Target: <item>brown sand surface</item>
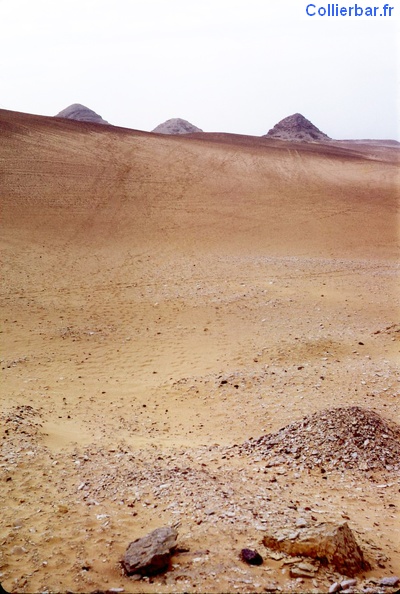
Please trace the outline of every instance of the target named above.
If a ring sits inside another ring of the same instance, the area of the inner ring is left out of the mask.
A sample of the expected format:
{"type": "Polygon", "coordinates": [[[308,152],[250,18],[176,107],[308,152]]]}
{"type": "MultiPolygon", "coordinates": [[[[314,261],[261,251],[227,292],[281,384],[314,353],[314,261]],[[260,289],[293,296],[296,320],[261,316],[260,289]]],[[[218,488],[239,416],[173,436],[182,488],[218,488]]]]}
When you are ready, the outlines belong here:
{"type": "MultiPolygon", "coordinates": [[[[396,464],[381,463],[349,468],[294,467],[283,457],[272,462],[232,446],[274,432],[308,415],[338,407],[360,407],[378,413],[383,421],[399,423],[399,148],[353,143],[294,143],[229,135],[169,137],[92,124],[0,111],[0,165],[2,276],[1,303],[1,462],[0,583],[12,592],[60,591],[83,592],[121,588],[128,592],[261,592],[277,586],[284,591],[326,591],[339,576],[322,566],[312,579],[290,577],[286,558],[273,559],[262,545],[263,531],[304,518],[308,521],[347,521],[373,566],[359,580],[400,574],[399,473],[396,464]],[[119,562],[129,542],[157,527],[181,521],[179,547],[166,574],[138,581],[123,574],[119,562]],[[265,559],[261,567],[249,567],[238,559],[241,548],[256,548],[265,559]]],[[[332,437],[332,453],[346,462],[339,444],[332,437]]],[[[371,439],[371,457],[378,455],[371,439]]]]}

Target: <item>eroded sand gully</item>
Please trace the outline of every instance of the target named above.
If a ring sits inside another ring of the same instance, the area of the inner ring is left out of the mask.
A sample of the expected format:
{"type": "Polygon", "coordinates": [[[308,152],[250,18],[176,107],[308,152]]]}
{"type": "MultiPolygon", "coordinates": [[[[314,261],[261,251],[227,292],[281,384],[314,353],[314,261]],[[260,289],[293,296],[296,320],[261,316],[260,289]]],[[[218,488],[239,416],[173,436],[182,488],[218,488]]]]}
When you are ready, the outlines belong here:
{"type": "MultiPolygon", "coordinates": [[[[155,226],[150,240],[138,245],[137,234],[131,241],[122,216],[115,241],[109,241],[99,213],[84,212],[75,229],[59,227],[55,235],[53,225],[59,214],[48,211],[41,228],[37,218],[5,219],[5,288],[1,296],[3,348],[2,356],[1,467],[2,521],[0,531],[0,581],[6,590],[18,592],[49,591],[88,592],[122,587],[126,592],[262,592],[267,587],[280,587],[285,591],[326,591],[339,576],[322,566],[312,580],[291,578],[285,559],[272,559],[261,543],[264,530],[297,522],[299,518],[348,522],[373,567],[358,580],[400,574],[399,475],[393,465],[380,468],[324,469],[293,466],[283,456],[270,463],[260,454],[251,455],[233,446],[275,431],[312,413],[338,407],[361,407],[378,413],[383,420],[399,423],[399,267],[395,257],[397,196],[392,207],[387,193],[385,207],[393,222],[386,224],[377,205],[367,204],[386,233],[377,249],[368,244],[369,232],[359,227],[358,215],[330,228],[331,238],[342,230],[347,252],[333,253],[331,239],[326,244],[323,233],[308,243],[302,236],[270,246],[264,235],[280,236],[279,229],[259,228],[260,198],[252,195],[223,219],[210,218],[208,231],[204,212],[197,228],[191,218],[198,207],[197,198],[177,197],[186,210],[155,226]],[[139,581],[124,576],[118,563],[129,542],[157,527],[181,520],[178,551],[167,574],[139,581]],[[265,560],[261,567],[248,567],[238,559],[242,547],[257,548],[265,560]],[[241,215],[248,221],[254,199],[255,215],[247,231],[231,237],[232,221],[241,215]],[[181,219],[193,225],[192,234],[174,233],[181,219]]],[[[181,162],[199,176],[198,157],[214,163],[216,150],[193,140],[181,162]]],[[[294,208],[299,194],[295,183],[292,196],[286,193],[287,208],[294,208]]],[[[125,132],[121,137],[121,155],[128,151],[125,132]]],[[[293,155],[293,175],[299,175],[297,155],[293,155]]],[[[261,157],[257,152],[253,172],[259,171],[261,157]]],[[[332,174],[330,170],[326,193],[331,194],[332,174]]],[[[122,195],[128,181],[114,189],[122,195]]],[[[340,457],[340,446],[333,441],[333,451],[340,457]]],[[[243,157],[247,172],[253,161],[243,157]]],[[[173,181],[168,200],[173,205],[173,181]]],[[[367,160],[360,169],[365,175],[367,160]]]]}

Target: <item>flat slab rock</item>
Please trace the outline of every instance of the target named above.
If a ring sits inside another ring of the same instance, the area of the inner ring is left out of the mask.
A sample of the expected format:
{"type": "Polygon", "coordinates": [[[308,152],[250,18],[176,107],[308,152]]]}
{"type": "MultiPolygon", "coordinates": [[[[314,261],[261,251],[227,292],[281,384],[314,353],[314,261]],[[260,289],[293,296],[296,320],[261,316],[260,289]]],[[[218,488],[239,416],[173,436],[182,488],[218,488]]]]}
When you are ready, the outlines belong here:
{"type": "Polygon", "coordinates": [[[324,561],[334,566],[338,572],[349,577],[353,577],[362,571],[370,568],[369,564],[365,559],[362,551],[357,543],[353,534],[347,523],[337,524],[327,522],[299,530],[283,529],[273,534],[266,534],[263,539],[263,544],[270,549],[278,550],[287,554],[297,556],[305,556],[324,561]]]}
{"type": "Polygon", "coordinates": [[[137,539],[129,544],[122,560],[122,564],[127,575],[137,574],[150,575],[165,571],[168,567],[171,556],[173,551],[176,546],[178,534],[176,527],[163,527],[155,530],[144,537],[137,539]]]}

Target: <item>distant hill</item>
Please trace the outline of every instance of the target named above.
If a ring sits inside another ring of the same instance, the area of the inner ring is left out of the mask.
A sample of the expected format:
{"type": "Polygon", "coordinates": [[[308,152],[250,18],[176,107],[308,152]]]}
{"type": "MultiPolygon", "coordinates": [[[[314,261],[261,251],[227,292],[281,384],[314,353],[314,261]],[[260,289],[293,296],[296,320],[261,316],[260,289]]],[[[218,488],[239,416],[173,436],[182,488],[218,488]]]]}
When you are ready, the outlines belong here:
{"type": "Polygon", "coordinates": [[[180,135],[194,133],[199,132],[203,131],[189,122],[185,120],[178,118],[173,118],[157,126],[152,132],[162,134],[180,135]]]}
{"type": "Polygon", "coordinates": [[[300,113],[296,113],[283,119],[278,123],[265,135],[262,137],[269,138],[273,138],[296,141],[308,141],[331,140],[328,136],[320,130],[300,113]]]}
{"type": "Polygon", "coordinates": [[[90,122],[94,123],[109,124],[102,117],[92,110],[83,105],[79,104],[72,104],[57,114],[55,117],[59,117],[73,120],[90,122]]]}

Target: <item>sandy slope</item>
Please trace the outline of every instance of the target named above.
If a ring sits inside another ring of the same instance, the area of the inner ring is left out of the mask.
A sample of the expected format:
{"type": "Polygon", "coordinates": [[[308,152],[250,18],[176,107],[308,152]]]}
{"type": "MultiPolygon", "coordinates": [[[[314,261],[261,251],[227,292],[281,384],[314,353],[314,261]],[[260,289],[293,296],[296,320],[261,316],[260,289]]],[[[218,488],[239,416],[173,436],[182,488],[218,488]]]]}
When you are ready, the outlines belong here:
{"type": "Polygon", "coordinates": [[[396,147],[351,143],[301,144],[239,136],[198,134],[190,138],[160,136],[116,128],[0,111],[1,244],[3,257],[2,320],[2,507],[0,581],[6,589],[17,591],[89,591],[122,586],[127,591],[263,591],[270,582],[290,591],[325,590],[336,577],[322,568],[313,582],[292,580],[282,560],[267,560],[261,568],[249,568],[237,560],[241,547],[254,546],[266,557],[262,544],[262,514],[290,520],[307,507],[318,510],[322,519],[347,519],[374,564],[367,577],[400,573],[398,475],[392,470],[339,473],[295,472],[287,464],[266,468],[261,461],[227,453],[226,447],[272,432],[308,414],[331,407],[357,405],[375,410],[385,419],[399,421],[399,293],[399,151],[396,147]],[[130,540],[177,519],[181,520],[181,545],[189,551],[174,556],[172,570],[166,576],[138,582],[122,575],[118,561],[130,540]]]}

